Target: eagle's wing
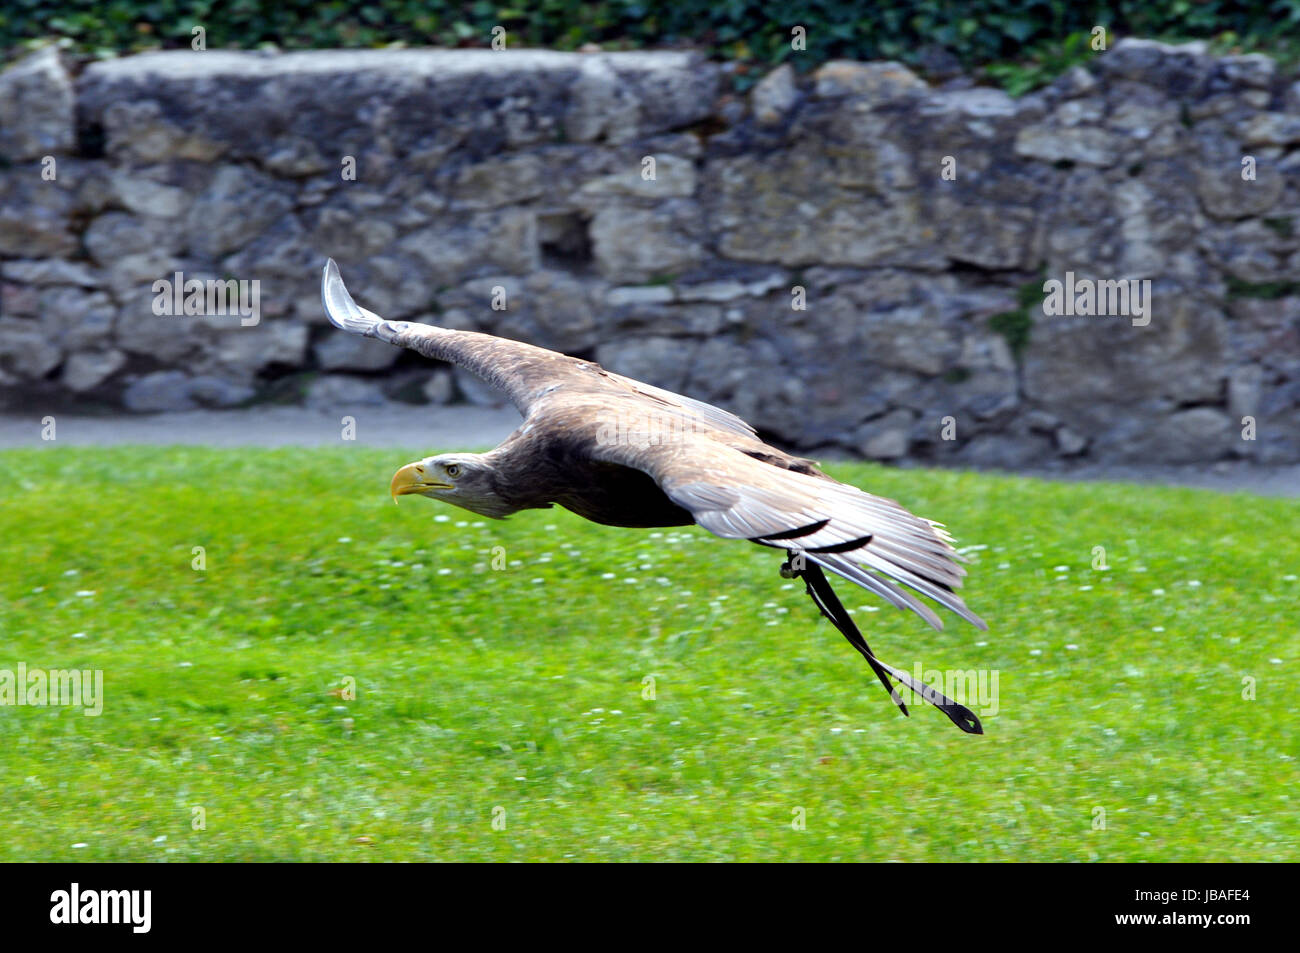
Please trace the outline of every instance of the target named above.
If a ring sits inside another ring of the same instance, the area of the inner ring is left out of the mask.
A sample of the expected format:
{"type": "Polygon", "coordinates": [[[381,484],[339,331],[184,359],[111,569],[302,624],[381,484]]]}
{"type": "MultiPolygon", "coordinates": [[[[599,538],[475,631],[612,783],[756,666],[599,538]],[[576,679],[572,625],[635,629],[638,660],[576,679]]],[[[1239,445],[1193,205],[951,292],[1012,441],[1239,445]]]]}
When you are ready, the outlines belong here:
{"type": "Polygon", "coordinates": [[[622,408],[630,395],[643,403],[646,412],[666,414],[690,424],[694,428],[720,429],[745,437],[755,437],[754,429],[734,414],[706,403],[605,371],[599,365],[543,348],[485,334],[441,328],[419,323],[387,320],[356,304],[344,284],[335,262],[330,258],[323,269],[321,292],[325,313],[335,327],[413,350],[429,358],[457,364],[504,392],[525,417],[542,397],[562,389],[566,397],[582,394],[605,396],[622,408]]]}
{"type": "Polygon", "coordinates": [[[505,393],[511,402],[526,416],[534,403],[550,389],[569,380],[581,380],[583,362],[554,351],[482,333],[449,329],[413,322],[389,321],[356,304],[346,288],[334,260],[329,258],[323,269],[321,291],[324,311],[335,327],[413,350],[432,359],[446,361],[464,368],[505,393]]]}
{"type": "Polygon", "coordinates": [[[652,477],[673,502],[689,511],[700,526],[723,538],[736,538],[803,553],[805,558],[879,595],[900,608],[911,608],[938,629],[943,624],[933,610],[897,583],[926,596],[983,629],[987,627],[956,593],[965,573],[946,533],[939,525],[915,516],[897,503],[825,477],[788,470],[766,463],[708,434],[682,434],[680,438],[648,446],[632,441],[590,448],[594,458],[635,468],[652,477]]]}
{"type": "Polygon", "coordinates": [[[753,427],[737,415],[716,406],[601,369],[603,375],[620,387],[629,389],[644,400],[648,411],[652,405],[656,411],[666,407],[675,416],[699,426],[723,430],[745,437],[758,439],[753,427]]]}

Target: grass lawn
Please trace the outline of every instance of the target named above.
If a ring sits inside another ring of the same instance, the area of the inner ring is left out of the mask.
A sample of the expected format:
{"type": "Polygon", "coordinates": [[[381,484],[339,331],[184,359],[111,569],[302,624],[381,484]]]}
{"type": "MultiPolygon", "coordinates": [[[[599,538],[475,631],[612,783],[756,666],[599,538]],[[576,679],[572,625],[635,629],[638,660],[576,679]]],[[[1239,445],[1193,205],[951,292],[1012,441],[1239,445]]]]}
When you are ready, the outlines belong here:
{"type": "Polygon", "coordinates": [[[103,714],[91,718],[75,707],[0,707],[0,860],[1069,860],[1092,861],[1295,860],[1300,854],[1300,666],[1300,501],[1126,485],[1062,484],[971,474],[835,465],[834,474],[946,523],[971,558],[966,601],[991,624],[985,634],[947,613],[942,633],[841,581],[835,585],[881,658],[900,668],[997,672],[997,714],[979,708],[987,734],[969,737],[919,700],[909,720],[898,715],[866,665],[779,568],[780,554],[690,529],[656,531],[601,528],[557,509],[495,522],[411,496],[395,507],[386,494],[391,472],[423,451],[50,447],[0,453],[0,669],[102,669],[103,714]],[[193,547],[204,546],[205,570],[192,569],[193,547]],[[1098,545],[1109,569],[1093,569],[1098,545]]]}

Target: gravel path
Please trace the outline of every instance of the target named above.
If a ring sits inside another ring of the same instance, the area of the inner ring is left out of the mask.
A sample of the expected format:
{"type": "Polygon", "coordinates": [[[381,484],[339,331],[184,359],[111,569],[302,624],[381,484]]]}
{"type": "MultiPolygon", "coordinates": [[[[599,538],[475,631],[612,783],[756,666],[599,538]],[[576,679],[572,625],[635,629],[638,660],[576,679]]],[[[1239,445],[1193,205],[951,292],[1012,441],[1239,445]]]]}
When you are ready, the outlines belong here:
{"type": "MultiPolygon", "coordinates": [[[[326,445],[341,442],[341,415],[288,406],[242,410],[198,411],[152,415],[56,416],[57,442],[64,445],[95,446],[122,444],[199,444],[222,447],[251,446],[269,447],[326,445]]],[[[521,418],[511,407],[495,409],[470,405],[422,406],[391,404],[380,407],[364,407],[354,411],[357,444],[423,450],[430,452],[484,448],[495,445],[517,426],[521,418]]],[[[1300,496],[1300,465],[1266,468],[1243,462],[1220,463],[1208,468],[1089,464],[1073,468],[1027,471],[1020,474],[1069,481],[1099,480],[1191,486],[1224,491],[1243,490],[1267,495],[1300,496]]],[[[0,415],[0,449],[42,445],[40,416],[5,414],[0,415]]]]}
{"type": "MultiPolygon", "coordinates": [[[[238,410],[204,410],[146,415],[78,416],[55,414],[57,443],[78,446],[98,446],[124,444],[199,444],[221,447],[252,446],[267,447],[328,445],[342,442],[342,414],[288,406],[277,406],[238,410]]],[[[391,404],[378,407],[362,407],[350,412],[355,419],[355,442],[360,445],[447,450],[492,447],[518,426],[521,416],[511,407],[496,409],[468,405],[426,406],[391,404]]],[[[40,416],[0,415],[0,448],[42,445],[40,416]]]]}
{"type": "Polygon", "coordinates": [[[1141,484],[1159,484],[1200,488],[1228,492],[1242,491],[1271,496],[1300,496],[1300,465],[1264,467],[1240,461],[1218,463],[1207,467],[1115,464],[1109,465],[1091,464],[1079,465],[1069,469],[1030,469],[1017,471],[1016,475],[1070,482],[1102,481],[1141,484]]]}

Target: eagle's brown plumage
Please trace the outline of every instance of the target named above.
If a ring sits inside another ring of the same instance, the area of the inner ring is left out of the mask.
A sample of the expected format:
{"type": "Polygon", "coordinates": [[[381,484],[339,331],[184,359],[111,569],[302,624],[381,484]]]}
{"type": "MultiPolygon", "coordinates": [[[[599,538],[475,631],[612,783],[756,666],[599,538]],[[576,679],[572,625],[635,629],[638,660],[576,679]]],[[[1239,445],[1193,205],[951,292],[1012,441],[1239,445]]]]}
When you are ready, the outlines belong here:
{"type": "Polygon", "coordinates": [[[818,605],[872,665],[901,708],[885,672],[932,700],[966,731],[979,731],[979,720],[962,707],[875,659],[825,581],[821,566],[942,628],[938,615],[914,593],[926,596],[981,628],[986,627],[955,592],[965,575],[945,530],[896,504],[830,478],[813,463],[765,444],[747,423],[723,409],[606,371],[597,364],[527,344],[485,334],[384,319],[355,304],[331,259],[323,269],[322,302],[333,325],[458,365],[503,391],[525,417],[520,427],[487,455],[451,454],[408,465],[394,479],[394,493],[420,492],[492,517],[557,504],[595,522],[628,528],[698,524],[714,534],[787,550],[818,605]]]}

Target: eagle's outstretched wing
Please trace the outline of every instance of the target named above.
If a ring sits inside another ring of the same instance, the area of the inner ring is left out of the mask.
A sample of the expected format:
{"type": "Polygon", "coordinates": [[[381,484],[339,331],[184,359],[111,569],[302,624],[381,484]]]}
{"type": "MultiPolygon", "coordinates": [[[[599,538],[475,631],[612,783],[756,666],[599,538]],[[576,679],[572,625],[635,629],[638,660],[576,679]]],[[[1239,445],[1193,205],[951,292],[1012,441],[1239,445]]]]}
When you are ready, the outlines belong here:
{"type": "Polygon", "coordinates": [[[699,426],[722,429],[741,436],[755,437],[754,429],[736,415],[715,406],[609,372],[598,365],[551,350],[482,333],[447,329],[415,322],[389,321],[356,304],[345,286],[335,262],[330,258],[323,267],[321,293],[325,313],[335,327],[413,350],[429,358],[450,362],[467,370],[503,392],[525,417],[542,397],[563,387],[569,397],[585,393],[612,399],[635,396],[659,413],[668,413],[699,426]]]}
{"type": "Polygon", "coordinates": [[[449,329],[413,322],[387,320],[356,304],[346,288],[334,260],[329,258],[323,269],[321,291],[324,311],[335,327],[413,350],[432,359],[446,361],[464,368],[503,392],[522,414],[527,415],[532,405],[550,387],[579,375],[582,361],[547,349],[482,333],[449,329]]]}

